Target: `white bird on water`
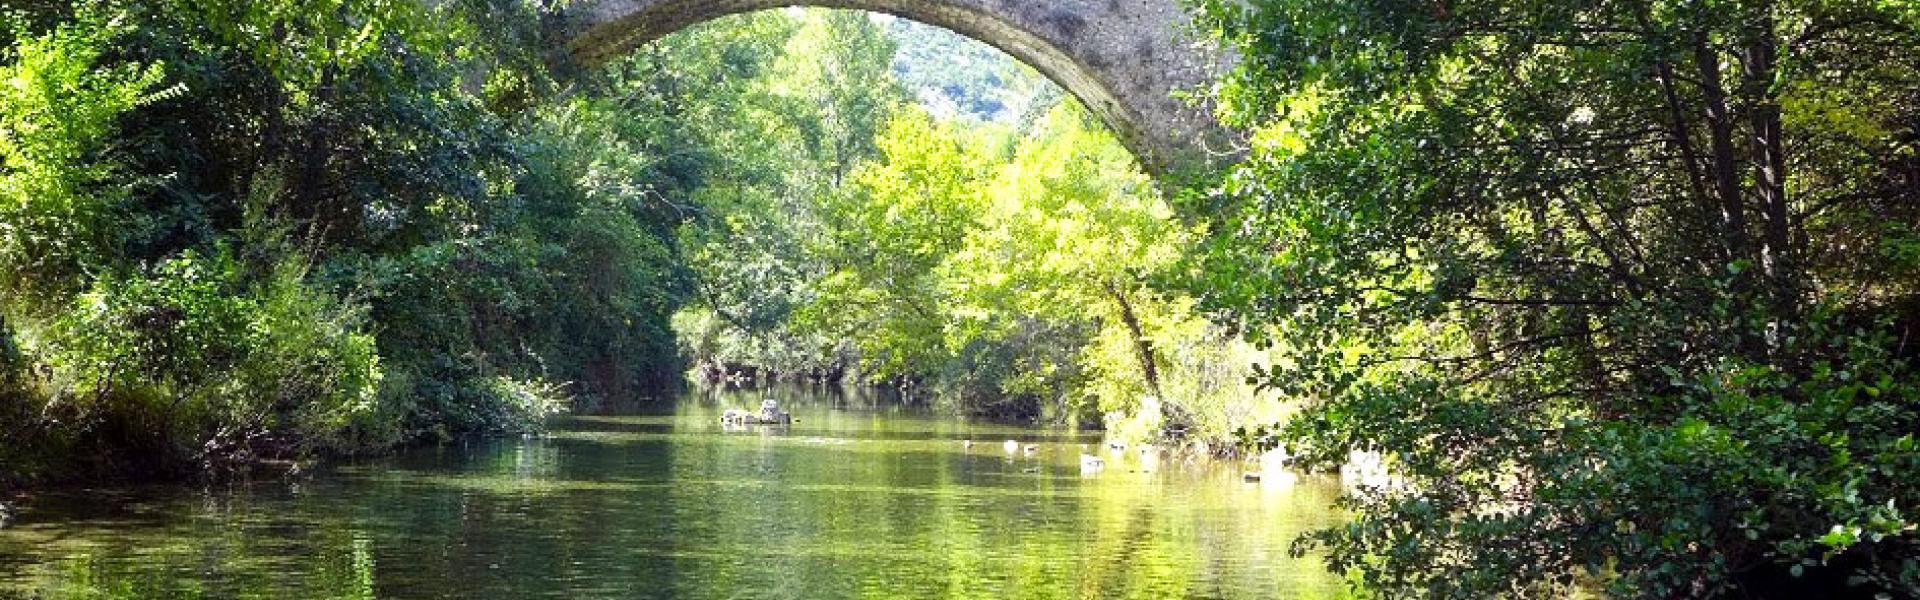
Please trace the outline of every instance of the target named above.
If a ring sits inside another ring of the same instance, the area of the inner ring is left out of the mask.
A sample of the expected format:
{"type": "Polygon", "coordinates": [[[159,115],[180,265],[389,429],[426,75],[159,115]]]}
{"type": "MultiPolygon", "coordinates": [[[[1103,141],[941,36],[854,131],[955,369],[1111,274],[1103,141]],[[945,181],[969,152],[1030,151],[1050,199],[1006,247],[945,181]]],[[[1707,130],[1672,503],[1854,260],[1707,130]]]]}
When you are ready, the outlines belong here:
{"type": "Polygon", "coordinates": [[[1005,452],[1010,454],[1018,452],[1020,447],[1018,441],[1009,439],[1003,445],[1005,452]]]}

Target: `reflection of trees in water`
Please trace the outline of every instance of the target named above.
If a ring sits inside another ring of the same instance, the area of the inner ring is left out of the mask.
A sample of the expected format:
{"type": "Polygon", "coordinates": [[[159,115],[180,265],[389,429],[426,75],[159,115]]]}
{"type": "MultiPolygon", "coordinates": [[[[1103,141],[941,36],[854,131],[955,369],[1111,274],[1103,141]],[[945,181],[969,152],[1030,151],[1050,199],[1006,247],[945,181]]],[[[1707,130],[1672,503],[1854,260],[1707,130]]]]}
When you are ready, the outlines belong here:
{"type": "Polygon", "coordinates": [[[914,406],[911,399],[893,389],[833,383],[812,384],[798,383],[783,383],[769,385],[721,386],[705,386],[696,388],[691,394],[699,398],[703,404],[746,409],[756,409],[764,398],[775,398],[784,407],[790,410],[797,407],[854,410],[872,410],[894,407],[914,406]]]}
{"type": "MultiPolygon", "coordinates": [[[[1093,482],[1079,496],[1086,550],[1078,555],[1079,568],[1085,575],[1078,588],[1084,597],[1119,598],[1216,597],[1232,595],[1233,590],[1261,590],[1282,596],[1322,597],[1336,594],[1340,582],[1318,569],[1318,562],[1293,560],[1283,553],[1272,553],[1271,540],[1286,540],[1334,518],[1328,507],[1336,490],[1325,481],[1313,480],[1287,487],[1236,484],[1236,468],[1230,464],[1205,464],[1185,467],[1202,473],[1145,475],[1093,482]]],[[[1126,470],[1131,462],[1116,462],[1115,468],[1126,470]]]]}
{"type": "MultiPolygon", "coordinates": [[[[1285,545],[1298,532],[1333,518],[1328,503],[1338,488],[1312,477],[1293,488],[1242,484],[1236,464],[1167,464],[1147,474],[1132,456],[1113,456],[1105,472],[1083,477],[1074,462],[1084,437],[928,416],[924,411],[843,410],[845,397],[794,390],[756,390],[692,396],[671,414],[597,417],[582,423],[591,434],[616,422],[646,429],[616,443],[562,429],[549,439],[508,440],[416,452],[291,486],[274,483],[220,495],[187,494],[141,509],[163,517],[130,521],[121,530],[65,524],[63,534],[93,545],[68,545],[47,555],[93,556],[34,568],[28,586],[108,591],[107,597],[430,597],[484,592],[490,596],[637,594],[659,597],[1097,597],[1102,598],[1267,597],[1334,589],[1316,562],[1288,560],[1285,545]],[[718,430],[718,409],[755,402],[769,393],[804,412],[801,427],[769,435],[725,435],[718,430]],[[1040,453],[1006,456],[997,446],[1005,437],[1041,445],[1040,453]],[[964,448],[961,438],[987,442],[964,448]]],[[[0,552],[24,537],[0,530],[0,552]]]]}

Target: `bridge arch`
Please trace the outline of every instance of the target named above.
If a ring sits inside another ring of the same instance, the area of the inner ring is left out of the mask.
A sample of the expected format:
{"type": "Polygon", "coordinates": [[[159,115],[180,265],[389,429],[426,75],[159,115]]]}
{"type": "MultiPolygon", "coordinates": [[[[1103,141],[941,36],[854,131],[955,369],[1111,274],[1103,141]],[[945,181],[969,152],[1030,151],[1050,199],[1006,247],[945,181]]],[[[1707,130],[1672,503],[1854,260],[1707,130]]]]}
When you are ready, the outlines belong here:
{"type": "Polygon", "coordinates": [[[1182,91],[1201,89],[1233,61],[1231,55],[1214,44],[1197,41],[1190,33],[1190,18],[1178,0],[583,0],[568,10],[567,50],[575,62],[592,67],[687,26],[733,14],[793,6],[811,6],[879,12],[946,28],[995,47],[1028,64],[1066,89],[1102,119],[1152,174],[1161,175],[1212,164],[1229,138],[1209,107],[1180,98],[1182,91]]]}

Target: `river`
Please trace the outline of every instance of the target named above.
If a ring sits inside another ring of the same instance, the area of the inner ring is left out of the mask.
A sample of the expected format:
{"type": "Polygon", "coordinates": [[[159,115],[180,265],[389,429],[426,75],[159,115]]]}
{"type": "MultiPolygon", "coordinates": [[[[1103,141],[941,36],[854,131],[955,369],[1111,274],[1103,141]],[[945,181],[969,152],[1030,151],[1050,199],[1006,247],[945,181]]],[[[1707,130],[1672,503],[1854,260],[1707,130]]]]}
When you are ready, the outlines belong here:
{"type": "Polygon", "coordinates": [[[0,596],[170,598],[672,598],[1326,598],[1340,595],[1340,583],[1313,558],[1290,558],[1287,547],[1300,532],[1334,522],[1337,482],[1308,476],[1244,483],[1241,462],[1171,460],[1103,447],[1099,434],[974,422],[872,399],[785,389],[768,392],[688,393],[676,399],[621,405],[559,420],[550,434],[421,448],[374,460],[333,465],[309,476],[230,484],[77,490],[31,496],[0,535],[0,596]],[[753,407],[768,393],[782,399],[798,420],[789,428],[724,429],[717,418],[726,407],[753,407]],[[1082,469],[1082,453],[1103,456],[1105,469],[1082,469]],[[1037,447],[1006,452],[1005,440],[1037,447]]]}

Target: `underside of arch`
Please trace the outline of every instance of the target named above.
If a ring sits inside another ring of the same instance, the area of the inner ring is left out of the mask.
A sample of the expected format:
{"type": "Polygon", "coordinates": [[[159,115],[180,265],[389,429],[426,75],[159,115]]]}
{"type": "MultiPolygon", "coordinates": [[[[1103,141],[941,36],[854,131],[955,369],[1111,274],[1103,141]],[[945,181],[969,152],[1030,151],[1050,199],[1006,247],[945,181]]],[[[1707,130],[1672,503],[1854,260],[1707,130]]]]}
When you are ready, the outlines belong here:
{"type": "Polygon", "coordinates": [[[1187,14],[1174,0],[590,0],[572,9],[568,50],[574,61],[588,66],[602,64],[642,45],[689,26],[728,15],[791,6],[810,6],[879,12],[946,28],[993,46],[1030,65],[1074,95],[1107,124],[1156,176],[1204,165],[1219,157],[1209,147],[1229,138],[1208,109],[1175,97],[1177,92],[1205,85],[1230,59],[1219,51],[1186,39],[1187,14]]]}

